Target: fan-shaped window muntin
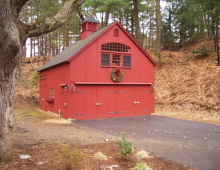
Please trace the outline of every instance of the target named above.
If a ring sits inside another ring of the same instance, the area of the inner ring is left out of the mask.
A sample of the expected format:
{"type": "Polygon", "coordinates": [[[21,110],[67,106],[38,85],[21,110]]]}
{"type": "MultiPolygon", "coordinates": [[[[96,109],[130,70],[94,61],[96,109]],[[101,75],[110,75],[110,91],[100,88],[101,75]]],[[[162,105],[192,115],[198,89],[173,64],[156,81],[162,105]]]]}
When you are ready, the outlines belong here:
{"type": "Polygon", "coordinates": [[[130,53],[130,47],[127,46],[123,44],[117,43],[105,43],[107,44],[103,44],[101,47],[101,50],[108,51],[112,51],[123,52],[130,53]]]}

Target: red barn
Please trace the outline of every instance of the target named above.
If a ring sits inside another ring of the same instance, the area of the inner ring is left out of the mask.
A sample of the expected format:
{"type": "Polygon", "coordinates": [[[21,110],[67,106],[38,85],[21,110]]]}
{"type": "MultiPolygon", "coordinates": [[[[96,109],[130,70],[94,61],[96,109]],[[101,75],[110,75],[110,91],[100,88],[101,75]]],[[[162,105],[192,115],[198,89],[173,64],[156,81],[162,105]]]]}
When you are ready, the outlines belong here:
{"type": "Polygon", "coordinates": [[[90,15],[82,24],[81,40],[76,42],[68,47],[37,71],[40,71],[40,109],[60,114],[64,118],[70,118],[78,120],[87,119],[94,119],[148,115],[154,112],[154,99],[155,69],[156,63],[124,28],[119,22],[115,22],[103,28],[98,30],[98,22],[90,15]]]}

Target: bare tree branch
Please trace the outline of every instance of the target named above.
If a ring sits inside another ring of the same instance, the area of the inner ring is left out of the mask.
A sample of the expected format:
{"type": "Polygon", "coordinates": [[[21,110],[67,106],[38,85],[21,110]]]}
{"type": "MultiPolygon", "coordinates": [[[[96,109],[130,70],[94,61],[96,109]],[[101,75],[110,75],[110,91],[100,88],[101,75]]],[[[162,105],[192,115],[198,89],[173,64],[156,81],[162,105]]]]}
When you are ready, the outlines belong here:
{"type": "Polygon", "coordinates": [[[36,22],[34,23],[28,24],[29,28],[29,32],[28,37],[34,37],[42,35],[53,31],[62,26],[67,20],[70,14],[71,13],[85,2],[87,0],[68,0],[61,9],[54,17],[45,19],[46,20],[36,22]]]}
{"type": "Polygon", "coordinates": [[[29,1],[30,0],[17,0],[17,10],[18,14],[19,14],[22,8],[25,4],[25,3],[29,1]]]}
{"type": "Polygon", "coordinates": [[[82,23],[85,19],[84,16],[81,10],[81,8],[78,8],[78,13],[80,17],[82,23]]]}

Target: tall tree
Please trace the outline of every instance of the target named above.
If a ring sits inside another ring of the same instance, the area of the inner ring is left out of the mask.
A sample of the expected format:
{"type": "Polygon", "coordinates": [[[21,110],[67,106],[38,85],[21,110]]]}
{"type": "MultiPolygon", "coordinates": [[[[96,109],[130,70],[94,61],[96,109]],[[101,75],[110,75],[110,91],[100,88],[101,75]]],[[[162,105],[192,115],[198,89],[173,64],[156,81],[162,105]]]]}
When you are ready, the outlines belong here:
{"type": "Polygon", "coordinates": [[[140,37],[140,28],[139,24],[138,9],[138,1],[137,0],[133,0],[134,10],[135,25],[135,27],[136,41],[140,44],[141,44],[140,37]]]}
{"type": "Polygon", "coordinates": [[[156,53],[161,53],[161,23],[160,8],[160,0],[156,0],[156,53]]]}
{"type": "Polygon", "coordinates": [[[51,18],[47,18],[34,23],[28,24],[23,23],[19,18],[22,8],[28,0],[1,0],[0,3],[0,43],[0,101],[0,161],[10,161],[12,158],[12,130],[14,121],[13,102],[15,91],[15,87],[19,77],[21,68],[22,48],[25,44],[28,37],[34,37],[45,34],[51,32],[55,30],[61,26],[67,21],[68,17],[71,13],[85,2],[85,0],[68,0],[55,16],[51,18]]]}

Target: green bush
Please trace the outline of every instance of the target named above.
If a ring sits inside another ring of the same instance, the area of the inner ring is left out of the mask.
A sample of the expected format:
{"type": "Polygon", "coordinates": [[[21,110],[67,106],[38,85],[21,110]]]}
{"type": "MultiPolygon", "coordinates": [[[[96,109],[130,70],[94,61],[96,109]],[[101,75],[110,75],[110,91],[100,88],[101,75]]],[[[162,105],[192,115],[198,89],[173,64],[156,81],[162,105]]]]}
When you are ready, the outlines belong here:
{"type": "Polygon", "coordinates": [[[71,151],[69,147],[67,146],[69,145],[65,145],[62,149],[61,147],[62,154],[61,157],[64,161],[67,167],[77,166],[81,164],[83,159],[86,155],[82,153],[82,151],[78,149],[71,151]]]}
{"type": "Polygon", "coordinates": [[[133,148],[133,143],[132,142],[128,142],[126,138],[125,139],[125,135],[126,134],[122,133],[122,140],[116,140],[117,145],[120,149],[122,147],[121,153],[123,157],[124,156],[125,159],[127,159],[127,154],[132,154],[133,148]]]}
{"type": "Polygon", "coordinates": [[[209,56],[210,55],[209,52],[213,51],[211,50],[207,47],[208,46],[203,45],[201,47],[196,49],[195,51],[191,51],[192,54],[201,54],[203,56],[209,56]]]}
{"type": "Polygon", "coordinates": [[[32,78],[33,78],[32,82],[32,86],[37,86],[39,82],[39,72],[36,72],[34,73],[32,78]]]}

